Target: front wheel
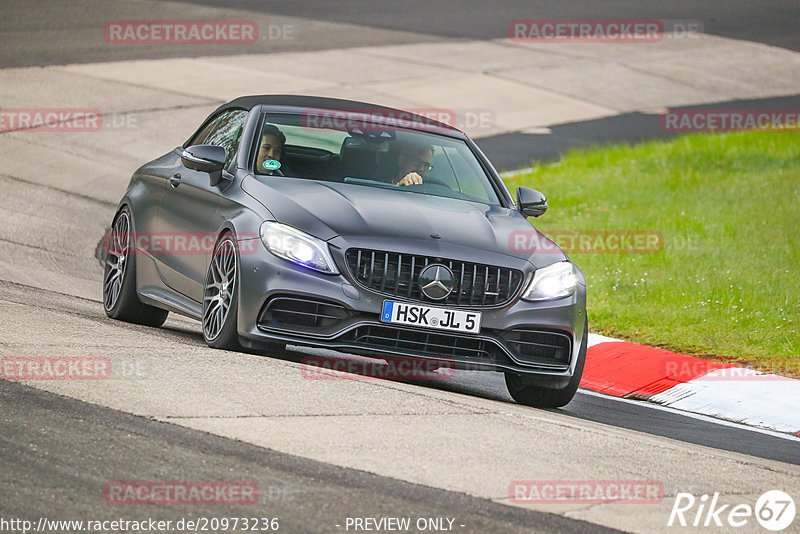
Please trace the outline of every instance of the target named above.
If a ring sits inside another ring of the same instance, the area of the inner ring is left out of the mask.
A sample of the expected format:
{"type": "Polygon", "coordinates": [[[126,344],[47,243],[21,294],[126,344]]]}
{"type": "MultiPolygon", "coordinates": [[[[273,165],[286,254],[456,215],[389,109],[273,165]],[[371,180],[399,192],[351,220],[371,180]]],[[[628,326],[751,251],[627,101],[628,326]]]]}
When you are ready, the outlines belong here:
{"type": "Polygon", "coordinates": [[[243,351],[238,339],[237,326],[238,302],[238,261],[236,251],[236,244],[231,234],[227,233],[219,240],[214,250],[209,267],[204,292],[202,324],[203,335],[206,342],[210,347],[228,350],[243,351]]]}
{"type": "Polygon", "coordinates": [[[532,383],[531,377],[513,373],[505,373],[505,380],[509,393],[517,403],[538,408],[556,408],[565,406],[571,401],[578,389],[582,375],[586,356],[588,337],[588,317],[587,317],[581,342],[581,347],[574,372],[567,385],[560,389],[549,388],[532,383]]]}
{"type": "MultiPolygon", "coordinates": [[[[236,242],[232,233],[225,233],[215,247],[209,267],[204,290],[203,303],[202,329],[205,340],[209,347],[240,352],[252,352],[240,344],[238,333],[238,313],[240,276],[236,242]]],[[[264,343],[263,350],[268,354],[282,354],[286,344],[276,343],[264,343]]]]}

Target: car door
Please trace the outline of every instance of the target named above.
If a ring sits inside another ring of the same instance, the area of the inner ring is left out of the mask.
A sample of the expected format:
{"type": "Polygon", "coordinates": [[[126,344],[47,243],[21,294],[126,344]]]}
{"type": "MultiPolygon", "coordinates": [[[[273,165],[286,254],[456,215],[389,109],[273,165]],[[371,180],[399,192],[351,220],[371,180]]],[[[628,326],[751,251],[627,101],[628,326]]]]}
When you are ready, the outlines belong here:
{"type": "MultiPolygon", "coordinates": [[[[216,238],[216,234],[221,222],[218,218],[221,189],[230,185],[230,181],[224,180],[217,185],[211,187],[209,174],[188,169],[181,163],[170,177],[158,208],[158,232],[160,240],[166,250],[164,254],[159,254],[159,269],[164,284],[197,302],[202,302],[206,272],[216,238]]],[[[211,120],[192,140],[189,145],[205,144],[221,146],[226,149],[227,158],[225,169],[229,168],[236,154],[243,126],[248,114],[246,110],[225,110],[211,120]]]]}

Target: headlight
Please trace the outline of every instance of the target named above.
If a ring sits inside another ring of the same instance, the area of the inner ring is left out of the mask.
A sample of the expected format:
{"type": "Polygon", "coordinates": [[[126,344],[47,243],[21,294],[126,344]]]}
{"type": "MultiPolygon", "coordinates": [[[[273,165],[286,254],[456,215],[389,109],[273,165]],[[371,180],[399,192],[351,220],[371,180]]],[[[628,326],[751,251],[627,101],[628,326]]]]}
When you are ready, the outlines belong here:
{"type": "Polygon", "coordinates": [[[522,297],[525,300],[537,301],[542,300],[548,300],[566,297],[571,295],[575,292],[578,282],[578,277],[574,265],[569,262],[558,262],[543,268],[536,270],[532,281],[522,297]]]}
{"type": "Polygon", "coordinates": [[[327,243],[290,226],[274,222],[267,221],[260,226],[260,234],[261,240],[267,250],[279,257],[318,271],[329,274],[340,274],[331,256],[327,243]]]}

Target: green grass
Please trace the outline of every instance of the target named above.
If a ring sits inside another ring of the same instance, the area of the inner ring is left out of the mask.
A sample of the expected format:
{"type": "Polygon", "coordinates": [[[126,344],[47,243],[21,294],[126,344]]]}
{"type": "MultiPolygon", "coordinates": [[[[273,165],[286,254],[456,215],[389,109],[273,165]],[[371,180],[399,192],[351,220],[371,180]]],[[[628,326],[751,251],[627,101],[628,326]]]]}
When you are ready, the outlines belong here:
{"type": "Polygon", "coordinates": [[[724,134],[698,134],[664,142],[651,142],[632,147],[624,145],[573,151],[556,163],[535,165],[532,171],[506,180],[510,190],[522,185],[540,190],[548,197],[550,209],[542,218],[530,220],[545,234],[574,229],[581,232],[603,230],[661,232],[664,249],[655,253],[570,253],[570,257],[583,271],[587,280],[590,327],[592,331],[711,359],[718,359],[793,376],[800,375],[800,133],[739,132],[724,134]]]}

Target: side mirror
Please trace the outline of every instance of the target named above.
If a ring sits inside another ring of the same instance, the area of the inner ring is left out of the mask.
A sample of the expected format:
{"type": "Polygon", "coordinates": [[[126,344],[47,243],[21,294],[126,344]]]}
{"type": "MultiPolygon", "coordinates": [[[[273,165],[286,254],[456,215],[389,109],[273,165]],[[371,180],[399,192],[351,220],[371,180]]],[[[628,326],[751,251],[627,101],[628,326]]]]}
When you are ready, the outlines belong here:
{"type": "Polygon", "coordinates": [[[527,217],[538,217],[544,214],[548,207],[548,203],[544,194],[536,190],[520,186],[517,190],[517,207],[522,214],[527,217]]]}
{"type": "Polygon", "coordinates": [[[210,185],[216,185],[222,180],[222,172],[226,159],[227,154],[225,149],[219,146],[209,145],[195,145],[184,149],[181,158],[183,165],[189,169],[209,173],[210,177],[210,185]]]}

